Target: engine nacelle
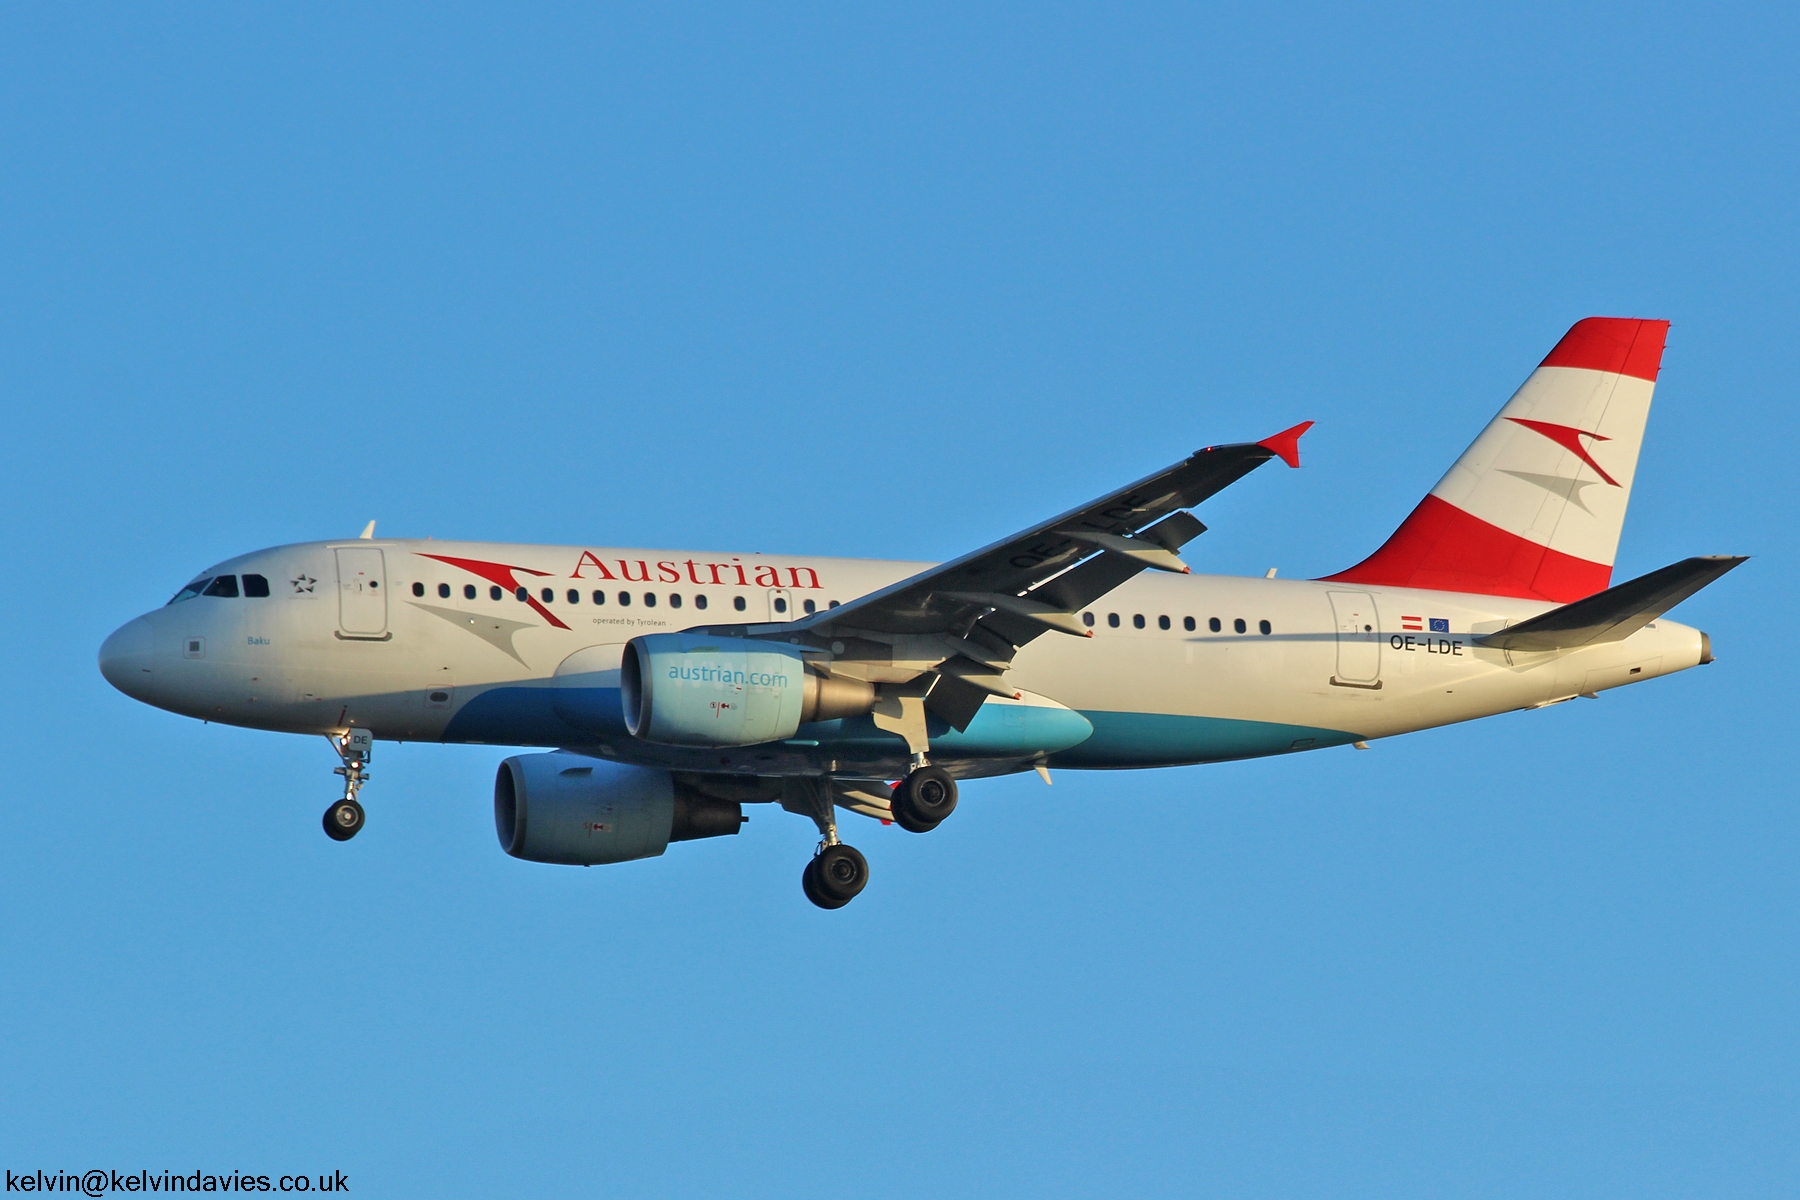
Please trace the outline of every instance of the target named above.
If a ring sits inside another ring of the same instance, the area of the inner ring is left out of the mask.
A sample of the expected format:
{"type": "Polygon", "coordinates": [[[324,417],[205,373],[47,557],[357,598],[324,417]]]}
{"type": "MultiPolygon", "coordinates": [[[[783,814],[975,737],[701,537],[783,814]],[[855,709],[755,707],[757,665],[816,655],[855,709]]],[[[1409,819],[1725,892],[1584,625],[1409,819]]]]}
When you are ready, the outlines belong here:
{"type": "Polygon", "coordinates": [[[736,834],[744,820],[741,804],[705,796],[675,781],[669,772],[615,763],[563,752],[510,757],[499,766],[495,784],[495,821],[500,844],[508,854],[528,861],[586,866],[620,862],[662,855],[670,842],[736,834]]]}
{"type": "Polygon", "coordinates": [[[770,642],[689,634],[651,634],[632,639],[625,647],[620,673],[621,697],[626,725],[633,736],[651,743],[682,746],[729,747],[753,745],[791,737],[803,723],[857,715],[871,711],[875,701],[874,686],[866,682],[822,676],[808,670],[797,648],[770,642]]]}

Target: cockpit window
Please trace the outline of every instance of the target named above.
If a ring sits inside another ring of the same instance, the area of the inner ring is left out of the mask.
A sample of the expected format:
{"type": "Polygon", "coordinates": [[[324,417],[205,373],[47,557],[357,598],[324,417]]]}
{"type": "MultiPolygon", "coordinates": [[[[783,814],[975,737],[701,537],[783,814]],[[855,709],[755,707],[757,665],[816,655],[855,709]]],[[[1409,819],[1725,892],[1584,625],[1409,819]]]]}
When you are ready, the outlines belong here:
{"type": "Polygon", "coordinates": [[[269,585],[265,576],[258,574],[244,574],[242,578],[242,587],[244,596],[254,598],[265,598],[269,596],[269,585]]]}
{"type": "Polygon", "coordinates": [[[207,596],[231,598],[236,598],[239,594],[238,581],[236,575],[222,575],[215,578],[202,594],[207,596]]]}
{"type": "Polygon", "coordinates": [[[168,604],[173,604],[193,598],[201,594],[207,586],[212,581],[211,577],[202,577],[188,584],[172,597],[168,604]]]}

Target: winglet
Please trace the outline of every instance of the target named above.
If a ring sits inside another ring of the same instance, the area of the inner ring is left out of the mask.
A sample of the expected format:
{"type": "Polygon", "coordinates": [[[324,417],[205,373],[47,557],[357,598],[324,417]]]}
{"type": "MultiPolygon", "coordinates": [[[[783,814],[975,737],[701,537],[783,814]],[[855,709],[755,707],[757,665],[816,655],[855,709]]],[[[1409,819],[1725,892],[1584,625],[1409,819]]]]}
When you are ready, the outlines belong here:
{"type": "Polygon", "coordinates": [[[1298,468],[1299,462],[1298,439],[1310,429],[1314,422],[1308,420],[1256,443],[1281,458],[1290,468],[1298,468]]]}

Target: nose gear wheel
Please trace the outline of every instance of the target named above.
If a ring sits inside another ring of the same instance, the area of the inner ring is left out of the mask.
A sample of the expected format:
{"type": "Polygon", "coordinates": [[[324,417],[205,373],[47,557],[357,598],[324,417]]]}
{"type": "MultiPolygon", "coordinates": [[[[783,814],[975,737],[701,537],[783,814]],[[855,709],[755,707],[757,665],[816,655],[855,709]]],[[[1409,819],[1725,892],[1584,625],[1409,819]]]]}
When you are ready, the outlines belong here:
{"type": "Polygon", "coordinates": [[[326,811],[323,818],[324,833],[334,841],[347,841],[360,831],[365,821],[365,813],[359,802],[352,798],[344,798],[333,803],[326,811]]]}

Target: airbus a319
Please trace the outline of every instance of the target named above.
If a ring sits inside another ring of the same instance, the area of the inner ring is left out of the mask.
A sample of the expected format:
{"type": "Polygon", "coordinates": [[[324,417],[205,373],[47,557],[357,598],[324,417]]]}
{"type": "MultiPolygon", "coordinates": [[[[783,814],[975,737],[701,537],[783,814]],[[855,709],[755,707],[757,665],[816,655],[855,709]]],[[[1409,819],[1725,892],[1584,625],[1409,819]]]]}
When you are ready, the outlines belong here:
{"type": "Polygon", "coordinates": [[[1611,575],[1668,326],[1665,321],[1593,317],[1576,323],[1385,544],[1355,566],[1316,581],[1192,574],[1180,555],[1206,528],[1190,510],[1270,459],[1297,466],[1302,424],[1256,442],[1211,446],[1143,479],[944,564],[639,549],[376,539],[329,540],[256,551],[208,567],[161,608],[127,622],[100,649],[100,670],[125,695],[190,718],[328,738],[344,790],[323,815],[325,834],[344,842],[364,827],[362,792],[375,739],[543,747],[500,763],[493,788],[497,835],[505,852],[529,862],[593,866],[661,855],[672,842],[737,833],[747,805],[773,804],[815,822],[820,841],[801,875],[805,896],[824,909],[843,907],[867,884],[867,859],[840,838],[839,810],[925,834],[953,815],[963,782],[1032,770],[1158,768],[1327,749],[1571,699],[1712,662],[1708,636],[1663,614],[1744,559],[1693,557],[1613,586],[1611,575]]]}

